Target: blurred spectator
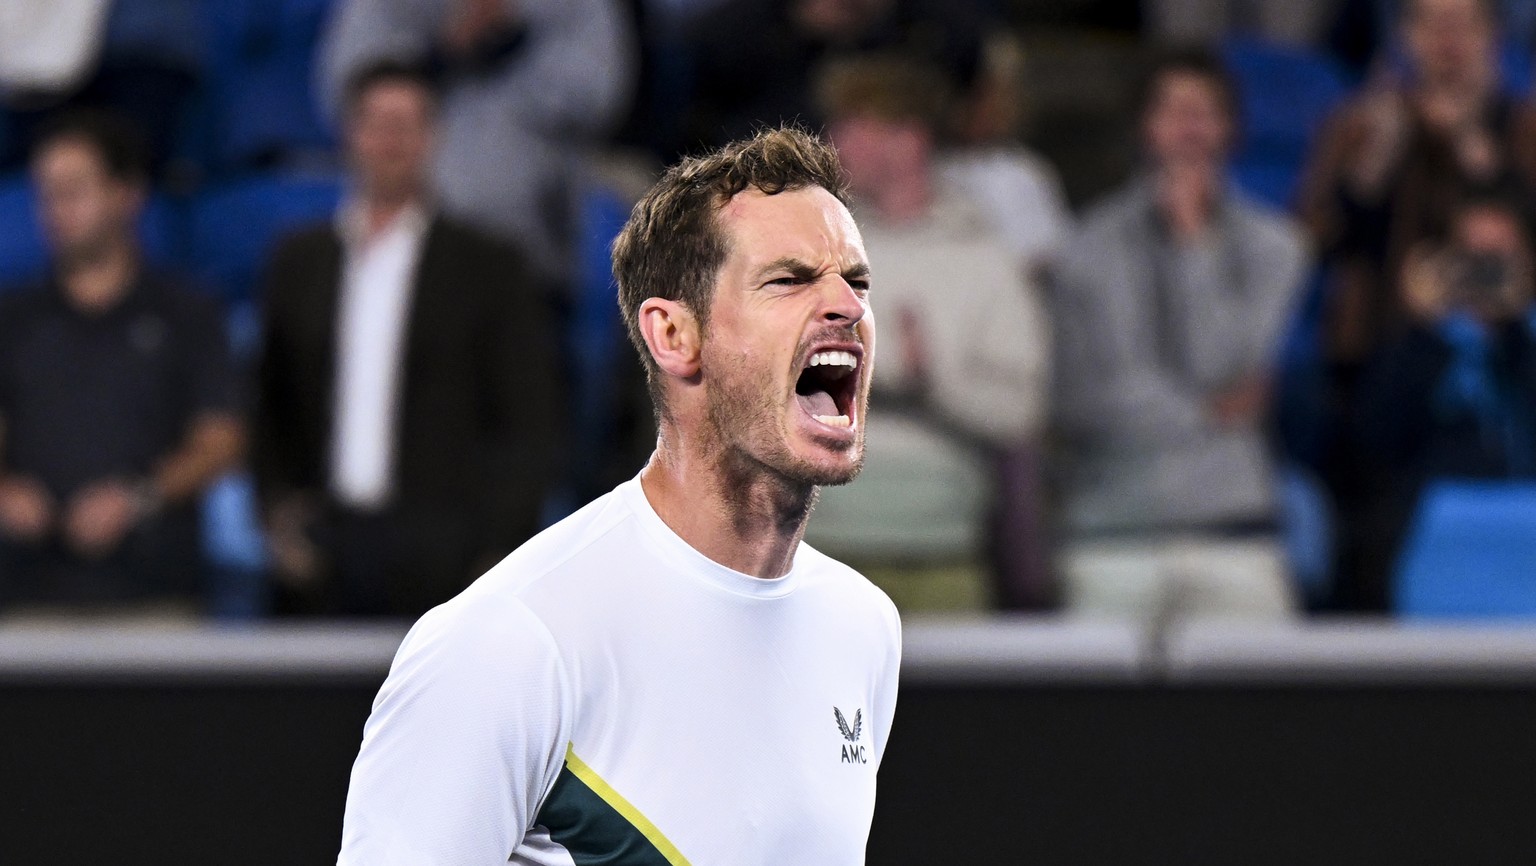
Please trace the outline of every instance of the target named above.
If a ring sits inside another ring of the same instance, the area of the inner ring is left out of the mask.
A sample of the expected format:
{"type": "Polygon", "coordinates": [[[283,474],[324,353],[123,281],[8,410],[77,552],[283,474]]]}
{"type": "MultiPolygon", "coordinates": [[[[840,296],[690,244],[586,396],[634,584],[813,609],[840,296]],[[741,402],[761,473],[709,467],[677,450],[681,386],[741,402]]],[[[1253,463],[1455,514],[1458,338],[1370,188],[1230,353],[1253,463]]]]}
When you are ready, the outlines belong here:
{"type": "Polygon", "coordinates": [[[1035,438],[1045,421],[1049,338],[1046,318],[1022,262],[963,189],[947,183],[935,169],[936,130],[946,104],[943,77],[904,58],[871,57],[837,63],[821,81],[831,136],[847,169],[873,274],[873,292],[882,322],[877,379],[870,410],[866,466],[857,484],[824,490],[808,534],[813,544],[858,564],[905,608],[978,606],[988,593],[984,555],[989,514],[996,494],[994,455],[1035,438]]]}
{"type": "Polygon", "coordinates": [[[176,140],[204,70],[206,35],[203,3],[198,0],[9,0],[0,11],[0,95],[6,110],[0,117],[0,171],[23,163],[27,146],[46,119],[60,109],[88,107],[107,108],[132,119],[148,135],[152,165],[157,167],[176,154],[176,140]]]}
{"type": "Polygon", "coordinates": [[[849,55],[875,52],[906,55],[914,62],[936,66],[953,87],[968,88],[976,76],[982,44],[981,12],[973,0],[733,0],[701,18],[693,29],[693,119],[685,130],[684,148],[712,147],[752,134],[759,126],[798,121],[814,129],[825,121],[816,107],[813,76],[826,62],[849,55]]]}
{"type": "Polygon", "coordinates": [[[955,145],[944,149],[937,160],[942,183],[960,191],[982,209],[1003,240],[1008,243],[1033,277],[1043,277],[1058,256],[1073,226],[1057,174],[1051,164],[1018,143],[1027,96],[1023,84],[1023,52],[1016,38],[999,31],[987,37],[982,63],[975,83],[961,103],[955,145]]]}
{"type": "Polygon", "coordinates": [[[1276,537],[1273,475],[1262,429],[1272,356],[1308,263],[1299,231],[1283,217],[1244,197],[1225,179],[1234,133],[1234,91],[1227,72],[1208,53],[1192,52],[1164,56],[1145,78],[1141,129],[1148,167],[1127,187],[1090,211],[1064,259],[1057,305],[1060,424],[1069,458],[1064,495],[1065,522],[1071,535],[1063,564],[1065,601],[1079,611],[1154,617],[1171,608],[1280,617],[1293,609],[1292,594],[1276,537]]]}
{"type": "Polygon", "coordinates": [[[1262,37],[1272,41],[1296,45],[1313,45],[1321,42],[1343,5],[1343,0],[1208,0],[1143,0],[1144,12],[1150,34],[1166,44],[1215,43],[1233,33],[1262,37]]]}
{"type": "Polygon", "coordinates": [[[548,278],[562,277],[568,272],[576,176],[593,141],[623,118],[632,85],[632,45],[627,18],[614,0],[342,0],[322,46],[323,90],[334,107],[348,82],[362,69],[382,59],[421,63],[434,71],[443,94],[435,184],[443,210],[516,243],[548,278]]]}
{"type": "Polygon", "coordinates": [[[427,75],[411,67],[385,62],[361,71],[348,93],[343,131],[354,187],[331,224],[287,238],[274,255],[265,292],[267,307],[255,452],[257,477],[277,569],[290,609],[333,613],[414,616],[447,599],[539,528],[541,507],[559,467],[558,444],[563,441],[561,390],[545,296],[518,253],[438,211],[428,178],[440,105],[427,75]]]}
{"type": "Polygon", "coordinates": [[[1339,604],[1381,610],[1380,550],[1371,473],[1372,456],[1360,450],[1364,439],[1351,427],[1361,419],[1354,407],[1364,398],[1361,367],[1385,343],[1392,343],[1413,320],[1400,281],[1411,251],[1430,238],[1444,237],[1456,202],[1473,189],[1502,189],[1521,197],[1536,191],[1536,114],[1505,92],[1499,79],[1495,20],[1487,0],[1413,0],[1404,6],[1402,23],[1408,63],[1406,77],[1383,72],[1335,120],[1319,145],[1304,191],[1304,214],[1325,256],[1328,305],[1322,318],[1324,373],[1317,400],[1322,441],[1318,467],[1332,494],[1338,518],[1336,579],[1339,604]]]}
{"type": "Polygon", "coordinates": [[[44,133],[34,151],[32,167],[52,260],[46,285],[5,299],[0,315],[0,592],[8,601],[67,605],[175,599],[190,603],[203,590],[196,504],[200,493],[240,458],[244,436],[221,318],[210,301],[183,292],[165,277],[145,271],[134,231],[145,197],[147,162],[141,143],[115,119],[99,114],[64,118],[44,133]]]}
{"type": "Polygon", "coordinates": [[[1390,578],[1409,524],[1426,484],[1437,479],[1491,479],[1536,476],[1536,308],[1533,304],[1531,230],[1523,201],[1500,196],[1477,196],[1455,210],[1446,242],[1422,241],[1409,251],[1401,286],[1410,325],[1401,336],[1384,344],[1367,363],[1357,406],[1357,433],[1370,485],[1361,517],[1362,550],[1343,605],[1356,609],[1387,609],[1390,578]]]}
{"type": "Polygon", "coordinates": [[[1330,359],[1351,367],[1372,351],[1378,339],[1403,322],[1403,309],[1392,281],[1401,273],[1406,251],[1421,240],[1444,232],[1451,205],[1472,186],[1530,187],[1536,172],[1536,115],[1502,90],[1498,74],[1496,25],[1487,0],[1414,0],[1405,5],[1403,24],[1409,67],[1404,77],[1383,71],[1330,126],[1318,148],[1305,190],[1304,215],[1331,268],[1332,301],[1326,324],[1330,359]]]}

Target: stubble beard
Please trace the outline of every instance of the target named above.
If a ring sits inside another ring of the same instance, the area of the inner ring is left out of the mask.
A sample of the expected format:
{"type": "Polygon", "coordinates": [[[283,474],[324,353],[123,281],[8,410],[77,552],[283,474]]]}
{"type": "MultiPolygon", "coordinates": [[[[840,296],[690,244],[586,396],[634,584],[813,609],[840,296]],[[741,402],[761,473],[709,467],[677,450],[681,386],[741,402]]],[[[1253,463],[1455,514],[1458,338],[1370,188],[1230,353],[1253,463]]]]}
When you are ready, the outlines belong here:
{"type": "MultiPolygon", "coordinates": [[[[819,486],[836,486],[850,483],[862,469],[864,454],[863,430],[858,430],[856,442],[849,447],[857,454],[854,461],[830,466],[817,464],[794,453],[787,440],[788,432],[780,427],[784,406],[766,370],[752,368],[749,358],[738,358],[734,364],[716,364],[716,368],[744,371],[739,375],[716,378],[707,400],[709,435],[723,497],[742,518],[757,511],[756,505],[765,505],[785,528],[805,521],[816,501],[819,486]]],[[[865,417],[861,405],[859,418],[865,417]]]]}

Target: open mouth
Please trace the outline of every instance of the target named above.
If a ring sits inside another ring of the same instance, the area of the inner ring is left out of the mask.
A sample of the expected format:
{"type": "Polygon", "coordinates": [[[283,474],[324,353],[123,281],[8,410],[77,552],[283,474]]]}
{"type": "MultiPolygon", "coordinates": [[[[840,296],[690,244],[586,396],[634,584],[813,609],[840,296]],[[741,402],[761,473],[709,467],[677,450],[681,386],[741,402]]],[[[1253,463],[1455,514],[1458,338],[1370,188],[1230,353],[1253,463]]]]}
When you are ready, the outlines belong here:
{"type": "Polygon", "coordinates": [[[796,384],[796,397],[802,408],[815,420],[830,427],[851,428],[854,424],[854,406],[859,377],[855,375],[860,362],[860,356],[849,351],[825,350],[811,354],[796,384]]]}

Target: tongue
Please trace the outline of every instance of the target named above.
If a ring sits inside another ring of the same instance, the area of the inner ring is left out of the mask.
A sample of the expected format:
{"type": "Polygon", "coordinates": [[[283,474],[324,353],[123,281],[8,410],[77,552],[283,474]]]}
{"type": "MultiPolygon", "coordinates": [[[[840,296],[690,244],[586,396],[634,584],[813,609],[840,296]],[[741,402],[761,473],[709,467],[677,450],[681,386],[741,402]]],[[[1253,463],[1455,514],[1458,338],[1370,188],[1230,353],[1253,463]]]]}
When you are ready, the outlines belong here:
{"type": "Polygon", "coordinates": [[[800,403],[812,416],[835,416],[840,414],[837,408],[835,400],[828,392],[821,390],[815,390],[807,394],[796,395],[800,403]]]}

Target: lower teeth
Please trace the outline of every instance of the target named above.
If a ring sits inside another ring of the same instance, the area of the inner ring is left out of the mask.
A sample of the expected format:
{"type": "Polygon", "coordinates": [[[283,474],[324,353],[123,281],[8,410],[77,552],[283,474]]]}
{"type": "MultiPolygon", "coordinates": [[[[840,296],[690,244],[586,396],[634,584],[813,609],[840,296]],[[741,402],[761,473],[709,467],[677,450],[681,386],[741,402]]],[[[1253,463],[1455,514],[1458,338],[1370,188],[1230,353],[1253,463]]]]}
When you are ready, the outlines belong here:
{"type": "Polygon", "coordinates": [[[814,419],[829,426],[840,427],[851,427],[851,420],[847,415],[829,416],[815,415],[814,419]]]}

